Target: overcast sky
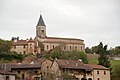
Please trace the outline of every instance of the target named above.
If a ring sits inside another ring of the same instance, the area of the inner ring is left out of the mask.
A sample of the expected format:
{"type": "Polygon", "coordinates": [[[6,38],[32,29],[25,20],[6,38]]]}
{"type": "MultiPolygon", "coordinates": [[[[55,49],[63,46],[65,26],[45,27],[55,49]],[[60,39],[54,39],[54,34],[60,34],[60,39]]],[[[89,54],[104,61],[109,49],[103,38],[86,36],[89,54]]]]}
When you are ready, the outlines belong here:
{"type": "Polygon", "coordinates": [[[109,47],[114,47],[120,45],[120,0],[0,0],[0,38],[10,40],[13,36],[17,37],[18,36],[21,38],[19,39],[24,39],[32,37],[34,38],[36,34],[36,26],[41,12],[43,18],[46,25],[47,31],[47,36],[58,37],[62,37],[77,38],[85,40],[85,45],[90,47],[93,46],[98,45],[100,41],[103,41],[104,44],[108,44],[109,47]]]}

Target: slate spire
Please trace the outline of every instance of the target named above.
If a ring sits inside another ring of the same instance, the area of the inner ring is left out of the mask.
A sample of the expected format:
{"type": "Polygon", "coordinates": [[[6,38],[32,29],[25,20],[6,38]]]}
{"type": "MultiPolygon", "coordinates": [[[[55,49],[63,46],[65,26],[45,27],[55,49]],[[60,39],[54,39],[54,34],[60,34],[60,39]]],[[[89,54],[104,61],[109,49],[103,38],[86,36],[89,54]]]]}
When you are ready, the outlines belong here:
{"type": "Polygon", "coordinates": [[[40,16],[37,26],[46,26],[44,22],[41,14],[40,15],[40,16]]]}

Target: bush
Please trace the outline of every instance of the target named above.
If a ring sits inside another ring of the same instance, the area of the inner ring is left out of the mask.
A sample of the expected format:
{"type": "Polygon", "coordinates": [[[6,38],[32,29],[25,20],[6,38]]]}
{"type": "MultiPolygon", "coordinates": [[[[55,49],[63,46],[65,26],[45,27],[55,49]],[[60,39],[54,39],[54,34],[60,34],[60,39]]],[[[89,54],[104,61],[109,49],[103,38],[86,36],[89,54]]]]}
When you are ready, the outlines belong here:
{"type": "Polygon", "coordinates": [[[10,53],[0,53],[0,60],[7,60],[11,61],[15,59],[22,61],[25,57],[26,56],[22,54],[10,53]]]}

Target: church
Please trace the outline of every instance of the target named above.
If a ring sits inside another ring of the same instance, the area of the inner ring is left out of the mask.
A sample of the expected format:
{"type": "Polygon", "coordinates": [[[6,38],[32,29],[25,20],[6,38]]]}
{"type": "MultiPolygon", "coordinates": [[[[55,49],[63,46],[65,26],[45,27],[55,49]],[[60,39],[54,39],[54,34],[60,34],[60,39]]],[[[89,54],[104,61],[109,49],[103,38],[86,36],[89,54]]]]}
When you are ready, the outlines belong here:
{"type": "Polygon", "coordinates": [[[62,45],[62,49],[65,51],[73,51],[71,50],[83,51],[85,50],[85,46],[84,41],[85,40],[72,38],[68,38],[52,37],[48,37],[46,34],[46,30],[47,26],[46,26],[42,17],[42,16],[41,14],[38,22],[36,26],[36,36],[33,40],[32,38],[24,40],[19,40],[19,36],[18,38],[13,37],[12,39],[13,43],[13,47],[12,47],[11,51],[16,52],[19,54],[26,54],[33,53],[33,54],[37,53],[41,53],[41,49],[42,50],[41,48],[43,48],[43,50],[47,52],[57,47],[58,46],[62,45]],[[42,44],[42,47],[41,46],[42,44]]]}

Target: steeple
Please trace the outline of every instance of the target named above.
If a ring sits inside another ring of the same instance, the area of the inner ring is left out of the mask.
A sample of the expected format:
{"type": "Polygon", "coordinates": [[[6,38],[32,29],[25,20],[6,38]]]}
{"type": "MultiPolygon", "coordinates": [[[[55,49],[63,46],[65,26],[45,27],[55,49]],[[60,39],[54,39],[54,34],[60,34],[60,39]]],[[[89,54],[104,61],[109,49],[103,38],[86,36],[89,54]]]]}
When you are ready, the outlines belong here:
{"type": "Polygon", "coordinates": [[[44,22],[41,14],[40,15],[40,16],[37,26],[46,26],[44,22]]]}
{"type": "Polygon", "coordinates": [[[36,36],[41,38],[45,38],[46,36],[46,26],[44,22],[41,14],[40,13],[40,17],[38,23],[36,27],[36,36]]]}

